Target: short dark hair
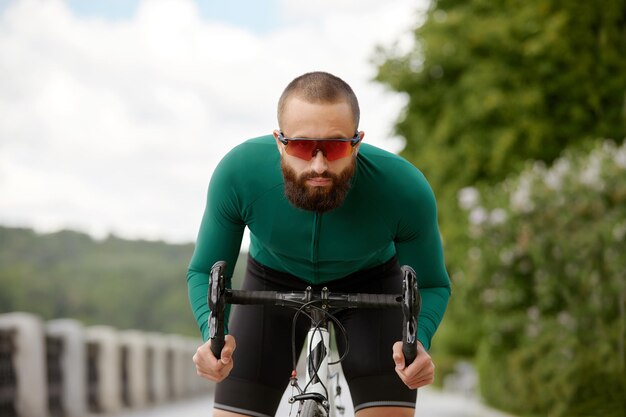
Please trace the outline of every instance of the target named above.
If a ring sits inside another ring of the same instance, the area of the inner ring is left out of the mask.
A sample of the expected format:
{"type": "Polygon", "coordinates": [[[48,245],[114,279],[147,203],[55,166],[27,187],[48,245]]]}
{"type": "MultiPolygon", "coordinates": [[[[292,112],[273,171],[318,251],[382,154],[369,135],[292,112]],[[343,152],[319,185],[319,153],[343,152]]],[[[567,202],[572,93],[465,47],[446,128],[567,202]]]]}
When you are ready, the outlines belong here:
{"type": "Polygon", "coordinates": [[[336,103],[341,101],[345,101],[350,105],[353,115],[356,130],[358,128],[360,116],[360,111],[357,98],[352,89],[345,81],[329,73],[319,71],[304,74],[296,78],[289,83],[283,92],[279,100],[278,105],[277,116],[280,127],[282,116],[286,103],[291,96],[296,96],[310,103],[336,103]]]}

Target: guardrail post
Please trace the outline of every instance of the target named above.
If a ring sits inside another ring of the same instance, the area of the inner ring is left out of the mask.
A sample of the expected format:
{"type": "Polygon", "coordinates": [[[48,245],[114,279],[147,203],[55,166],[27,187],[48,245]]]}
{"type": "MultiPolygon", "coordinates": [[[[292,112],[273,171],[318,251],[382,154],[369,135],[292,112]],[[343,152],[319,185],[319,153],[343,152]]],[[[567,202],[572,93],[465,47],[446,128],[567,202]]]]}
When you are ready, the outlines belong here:
{"type": "Polygon", "coordinates": [[[122,397],[124,405],[133,408],[141,408],[147,405],[148,372],[147,369],[147,341],[144,333],[136,330],[127,330],[119,332],[122,358],[123,392],[122,397]]]}
{"type": "Polygon", "coordinates": [[[61,348],[58,357],[54,357],[48,351],[48,369],[58,369],[60,381],[53,381],[51,375],[48,376],[49,390],[53,384],[59,385],[54,389],[59,389],[60,408],[59,412],[65,417],[84,417],[87,411],[87,376],[85,336],[83,327],[78,321],[70,319],[57,319],[47,322],[46,329],[48,340],[59,340],[61,348]],[[59,361],[53,364],[52,361],[59,361]]]}
{"type": "Polygon", "coordinates": [[[48,400],[46,378],[45,344],[43,324],[39,318],[29,313],[14,312],[0,315],[0,330],[11,335],[12,366],[15,373],[15,395],[13,407],[18,417],[48,417],[48,400]]]}
{"type": "Polygon", "coordinates": [[[116,413],[121,409],[121,381],[120,348],[117,331],[113,328],[108,326],[94,326],[86,328],[86,333],[88,360],[88,388],[89,408],[91,412],[116,413]]]}
{"type": "Polygon", "coordinates": [[[167,371],[170,378],[170,399],[177,400],[181,399],[185,396],[184,383],[184,375],[185,371],[184,358],[184,340],[181,336],[173,335],[168,335],[168,346],[169,354],[168,352],[170,370],[167,371]]]}
{"type": "Polygon", "coordinates": [[[155,404],[160,404],[168,400],[168,384],[167,382],[170,377],[167,372],[167,353],[168,347],[167,340],[162,334],[154,333],[149,333],[147,336],[147,352],[146,356],[147,368],[148,390],[147,388],[149,402],[155,404]]]}
{"type": "Polygon", "coordinates": [[[15,330],[0,328],[0,415],[12,417],[17,415],[16,405],[17,385],[17,377],[14,364],[15,346],[15,330]]]}

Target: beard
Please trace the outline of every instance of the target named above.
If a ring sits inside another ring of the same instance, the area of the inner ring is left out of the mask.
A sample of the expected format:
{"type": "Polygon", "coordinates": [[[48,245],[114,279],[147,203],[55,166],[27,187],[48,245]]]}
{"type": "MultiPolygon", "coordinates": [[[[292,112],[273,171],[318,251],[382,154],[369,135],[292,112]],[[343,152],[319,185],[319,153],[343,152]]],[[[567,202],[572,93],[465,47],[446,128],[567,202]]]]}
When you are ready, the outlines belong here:
{"type": "Polygon", "coordinates": [[[354,159],[350,165],[339,174],[335,174],[327,172],[320,174],[309,171],[298,176],[292,168],[287,165],[281,157],[281,168],[283,175],[285,187],[285,194],[290,203],[296,207],[302,209],[322,213],[327,212],[336,208],[343,204],[351,185],[351,180],[355,171],[356,159],[354,159]],[[306,181],[312,178],[328,178],[332,181],[330,185],[326,186],[311,186],[307,185],[306,181]]]}

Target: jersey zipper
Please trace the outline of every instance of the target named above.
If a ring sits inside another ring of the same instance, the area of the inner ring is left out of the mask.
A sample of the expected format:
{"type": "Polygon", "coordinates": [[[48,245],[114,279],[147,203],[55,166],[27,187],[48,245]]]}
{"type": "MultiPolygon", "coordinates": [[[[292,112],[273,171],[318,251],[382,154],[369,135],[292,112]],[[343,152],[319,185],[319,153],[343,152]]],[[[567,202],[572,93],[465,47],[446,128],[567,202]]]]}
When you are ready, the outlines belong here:
{"type": "Polygon", "coordinates": [[[321,220],[322,214],[316,212],[314,215],[313,229],[311,247],[311,260],[313,267],[314,280],[317,284],[320,278],[319,273],[319,237],[321,225],[321,220]]]}

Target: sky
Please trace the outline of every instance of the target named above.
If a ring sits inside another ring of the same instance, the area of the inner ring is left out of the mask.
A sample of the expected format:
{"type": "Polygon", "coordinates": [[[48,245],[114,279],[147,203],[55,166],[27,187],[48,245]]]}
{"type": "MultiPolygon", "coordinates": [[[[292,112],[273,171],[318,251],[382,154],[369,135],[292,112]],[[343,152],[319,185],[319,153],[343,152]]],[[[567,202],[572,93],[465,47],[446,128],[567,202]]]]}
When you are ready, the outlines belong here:
{"type": "Polygon", "coordinates": [[[426,0],[272,0],[268,1],[166,0],[0,0],[0,225],[33,228],[41,233],[69,229],[85,232],[100,240],[111,234],[128,239],[162,240],[173,243],[195,242],[205,203],[208,183],[214,167],[231,148],[249,138],[271,133],[276,127],[276,103],[287,82],[308,71],[325,70],[342,78],[353,87],[361,104],[361,126],[367,142],[393,152],[400,151],[404,142],[393,134],[393,126],[407,99],[372,80],[376,73],[375,50],[378,45],[407,51],[412,45],[411,30],[423,16],[426,0]]]}

